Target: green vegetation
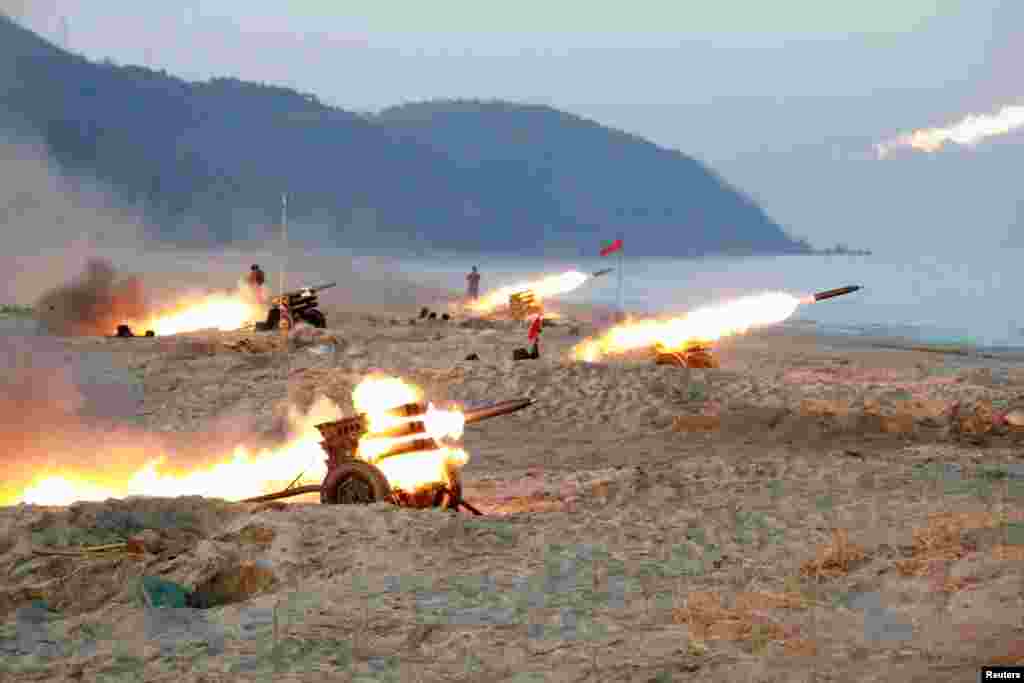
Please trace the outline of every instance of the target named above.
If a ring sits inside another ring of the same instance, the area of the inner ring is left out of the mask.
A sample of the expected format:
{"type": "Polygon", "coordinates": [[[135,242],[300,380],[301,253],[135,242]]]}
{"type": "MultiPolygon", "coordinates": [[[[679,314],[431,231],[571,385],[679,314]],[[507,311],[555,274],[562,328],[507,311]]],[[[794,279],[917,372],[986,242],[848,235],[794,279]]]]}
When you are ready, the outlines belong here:
{"type": "Polygon", "coordinates": [[[34,314],[34,310],[31,306],[12,304],[4,304],[0,306],[0,316],[21,317],[30,317],[34,314]]]}
{"type": "Polygon", "coordinates": [[[39,546],[68,547],[84,547],[104,545],[123,542],[126,540],[126,536],[110,530],[96,528],[56,527],[56,526],[32,532],[32,543],[39,546]]]}

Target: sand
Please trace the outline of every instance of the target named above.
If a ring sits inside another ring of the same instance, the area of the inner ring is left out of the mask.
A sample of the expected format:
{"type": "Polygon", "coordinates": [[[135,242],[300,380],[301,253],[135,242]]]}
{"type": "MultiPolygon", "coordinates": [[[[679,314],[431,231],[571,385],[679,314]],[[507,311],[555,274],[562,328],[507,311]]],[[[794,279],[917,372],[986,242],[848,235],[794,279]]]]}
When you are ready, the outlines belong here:
{"type": "Polygon", "coordinates": [[[542,333],[540,360],[512,362],[512,349],[527,344],[521,323],[416,322],[413,308],[374,313],[327,310],[335,348],[315,344],[264,352],[274,335],[211,332],[166,339],[71,339],[64,342],[72,351],[108,351],[145,386],[133,427],[149,432],[188,433],[244,413],[271,440],[290,404],[307,407],[324,394],[350,415],[352,388],[373,368],[418,384],[431,399],[475,403],[529,396],[537,403],[526,411],[467,427],[464,496],[486,516],[388,506],[323,506],[310,501],[256,505],[197,498],[114,501],[57,508],[22,505],[0,509],[0,649],[4,680],[144,680],[148,681],[325,680],[651,681],[972,680],[982,664],[1024,662],[1024,573],[1024,491],[1019,432],[988,416],[1014,410],[1024,393],[1024,375],[1010,362],[873,346],[870,340],[823,338],[779,328],[724,340],[718,348],[721,369],[701,371],[656,366],[647,352],[587,365],[566,360],[572,345],[598,330],[579,309],[542,333]],[[139,602],[139,577],[159,576],[196,589],[242,572],[247,577],[229,604],[208,609],[154,610],[139,602]],[[141,552],[85,557],[40,554],[40,549],[129,538],[141,552]],[[31,599],[44,600],[51,612],[28,606],[31,599]],[[245,338],[258,352],[236,346],[245,338]]]}

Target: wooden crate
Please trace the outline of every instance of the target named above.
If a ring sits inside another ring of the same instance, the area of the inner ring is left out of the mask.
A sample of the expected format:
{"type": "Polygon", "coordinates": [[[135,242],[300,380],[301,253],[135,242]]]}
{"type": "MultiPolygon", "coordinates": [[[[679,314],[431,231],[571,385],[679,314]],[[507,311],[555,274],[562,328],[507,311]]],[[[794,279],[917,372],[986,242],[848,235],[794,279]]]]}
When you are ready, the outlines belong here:
{"type": "Polygon", "coordinates": [[[543,309],[540,303],[536,298],[534,293],[528,289],[511,295],[509,301],[510,310],[513,318],[521,320],[534,315],[540,314],[543,309]]]}

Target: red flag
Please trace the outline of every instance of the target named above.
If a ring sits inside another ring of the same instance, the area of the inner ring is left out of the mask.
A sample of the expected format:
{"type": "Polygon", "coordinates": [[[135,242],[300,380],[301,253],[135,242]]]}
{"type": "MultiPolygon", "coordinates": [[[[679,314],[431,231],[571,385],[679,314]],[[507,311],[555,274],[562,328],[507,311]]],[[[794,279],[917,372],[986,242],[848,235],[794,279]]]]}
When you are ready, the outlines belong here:
{"type": "Polygon", "coordinates": [[[612,242],[608,243],[606,242],[600,252],[600,256],[604,257],[619,250],[623,247],[623,239],[617,239],[612,242]]]}
{"type": "Polygon", "coordinates": [[[532,342],[537,340],[541,331],[543,316],[538,315],[531,325],[528,332],[528,339],[532,342]]]}

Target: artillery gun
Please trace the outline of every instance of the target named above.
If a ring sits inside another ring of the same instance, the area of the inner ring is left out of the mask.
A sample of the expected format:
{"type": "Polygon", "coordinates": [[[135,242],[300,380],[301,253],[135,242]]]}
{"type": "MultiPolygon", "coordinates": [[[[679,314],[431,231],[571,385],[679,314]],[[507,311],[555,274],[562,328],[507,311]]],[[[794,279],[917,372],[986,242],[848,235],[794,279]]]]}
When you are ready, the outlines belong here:
{"type": "Polygon", "coordinates": [[[314,327],[324,329],[327,324],[325,315],[319,310],[318,294],[322,291],[336,286],[335,281],[322,285],[285,292],[271,299],[271,306],[266,321],[262,323],[257,323],[257,330],[263,331],[276,329],[282,326],[282,322],[289,326],[303,321],[314,327]]]}
{"type": "MultiPolygon", "coordinates": [[[[410,492],[391,485],[379,464],[385,459],[408,454],[438,450],[441,446],[427,434],[423,418],[429,409],[425,403],[409,403],[389,411],[390,416],[410,419],[396,427],[377,433],[370,433],[368,416],[364,414],[316,425],[324,439],[319,443],[327,454],[327,471],[322,484],[297,487],[280,492],[248,499],[243,502],[259,502],[318,492],[322,504],[368,504],[376,502],[389,502],[401,507],[454,509],[466,507],[476,514],[481,514],[462,499],[462,486],[458,468],[446,466],[443,481],[429,482],[410,492]],[[360,441],[365,437],[398,439],[393,446],[370,461],[357,456],[360,441]]],[[[494,404],[464,412],[464,424],[469,424],[519,411],[533,404],[534,399],[518,399],[494,404]]]]}

